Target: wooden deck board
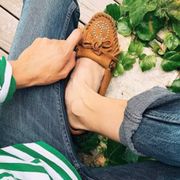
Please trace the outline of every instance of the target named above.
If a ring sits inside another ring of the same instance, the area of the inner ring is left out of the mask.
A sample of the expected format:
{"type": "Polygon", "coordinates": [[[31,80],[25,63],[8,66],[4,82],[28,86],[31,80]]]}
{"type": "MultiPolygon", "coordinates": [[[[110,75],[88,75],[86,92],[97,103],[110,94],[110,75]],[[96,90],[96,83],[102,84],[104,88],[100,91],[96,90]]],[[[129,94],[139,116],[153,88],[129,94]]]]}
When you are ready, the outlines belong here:
{"type": "Polygon", "coordinates": [[[99,12],[104,11],[105,8],[107,4],[114,3],[116,2],[112,0],[104,0],[102,1],[98,0],[100,1],[94,0],[78,0],[80,7],[80,14],[81,12],[80,20],[85,23],[87,23],[96,12],[99,12]]]}
{"type": "MultiPolygon", "coordinates": [[[[20,18],[21,11],[22,7],[22,0],[0,0],[0,4],[3,8],[0,7],[0,47],[1,47],[8,52],[9,52],[11,44],[13,40],[14,35],[17,27],[18,22],[18,18],[20,18]]],[[[115,3],[115,1],[113,0],[102,0],[104,1],[90,0],[86,1],[82,0],[78,0],[80,7],[81,16],[80,17],[80,21],[86,24],[90,19],[96,12],[99,12],[104,10],[106,5],[110,3],[115,3]]],[[[80,24],[80,26],[83,26],[83,24],[80,24]]]]}
{"type": "Polygon", "coordinates": [[[6,9],[14,15],[19,18],[21,13],[22,5],[22,0],[0,0],[0,5],[6,9]]]}
{"type": "MultiPolygon", "coordinates": [[[[107,4],[111,3],[115,3],[115,1],[113,0],[105,0],[101,1],[93,0],[78,0],[79,5],[80,7],[81,15],[80,20],[85,23],[87,23],[92,16],[95,12],[103,11],[105,8],[107,4]]],[[[1,7],[2,6],[13,14],[17,17],[20,18],[21,11],[22,5],[22,0],[1,0],[0,3],[1,7]]]]}
{"type": "Polygon", "coordinates": [[[5,56],[7,59],[8,54],[4,52],[4,51],[0,49],[0,56],[5,56]]]}
{"type": "Polygon", "coordinates": [[[7,51],[9,52],[10,47],[15,33],[18,22],[18,20],[11,15],[6,11],[4,9],[0,8],[0,47],[1,47],[7,51]]]}

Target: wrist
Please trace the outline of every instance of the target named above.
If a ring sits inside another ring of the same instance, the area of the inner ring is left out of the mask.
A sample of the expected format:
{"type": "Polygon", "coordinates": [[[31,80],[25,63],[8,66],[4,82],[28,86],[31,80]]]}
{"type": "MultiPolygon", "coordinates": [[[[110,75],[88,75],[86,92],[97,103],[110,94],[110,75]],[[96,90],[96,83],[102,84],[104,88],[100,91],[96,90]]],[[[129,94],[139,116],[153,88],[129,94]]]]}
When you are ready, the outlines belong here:
{"type": "Polygon", "coordinates": [[[23,70],[21,68],[19,64],[18,66],[18,61],[9,61],[10,65],[11,63],[13,76],[16,82],[16,88],[19,89],[28,87],[32,86],[29,84],[31,84],[29,79],[25,74],[23,70]]]}

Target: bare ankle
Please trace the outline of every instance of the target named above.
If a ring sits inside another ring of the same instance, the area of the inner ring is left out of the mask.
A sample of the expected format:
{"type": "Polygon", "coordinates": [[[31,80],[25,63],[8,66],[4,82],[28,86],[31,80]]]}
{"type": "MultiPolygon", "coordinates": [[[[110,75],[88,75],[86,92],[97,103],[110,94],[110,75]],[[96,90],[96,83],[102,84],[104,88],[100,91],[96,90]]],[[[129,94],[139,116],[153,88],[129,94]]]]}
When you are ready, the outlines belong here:
{"type": "Polygon", "coordinates": [[[78,80],[81,81],[82,81],[88,85],[91,89],[97,92],[99,88],[105,71],[103,67],[92,60],[88,58],[80,58],[77,60],[77,64],[75,70],[74,76],[78,76],[78,80]]]}

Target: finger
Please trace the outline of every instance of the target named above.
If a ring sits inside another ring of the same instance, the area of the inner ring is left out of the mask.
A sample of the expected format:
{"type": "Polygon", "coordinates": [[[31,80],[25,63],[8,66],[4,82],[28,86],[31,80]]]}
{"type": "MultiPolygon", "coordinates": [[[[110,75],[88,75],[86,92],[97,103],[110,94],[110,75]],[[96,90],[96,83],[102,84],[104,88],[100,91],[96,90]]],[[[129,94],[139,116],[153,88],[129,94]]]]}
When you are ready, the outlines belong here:
{"type": "Polygon", "coordinates": [[[81,130],[77,130],[71,127],[69,127],[72,134],[73,135],[77,136],[85,133],[86,131],[81,130]]]}
{"type": "Polygon", "coordinates": [[[70,61],[73,59],[75,62],[76,56],[76,52],[74,51],[70,53],[69,58],[68,60],[67,58],[65,65],[63,66],[66,66],[69,62],[70,61]]]}
{"type": "Polygon", "coordinates": [[[74,50],[75,47],[81,39],[82,37],[82,30],[78,28],[79,29],[75,29],[70,35],[67,39],[66,41],[68,46],[70,50],[74,50]]]}
{"type": "Polygon", "coordinates": [[[73,52],[69,60],[62,71],[61,70],[61,74],[65,79],[67,77],[70,72],[74,67],[76,62],[75,61],[75,56],[76,58],[75,52],[73,52]]]}

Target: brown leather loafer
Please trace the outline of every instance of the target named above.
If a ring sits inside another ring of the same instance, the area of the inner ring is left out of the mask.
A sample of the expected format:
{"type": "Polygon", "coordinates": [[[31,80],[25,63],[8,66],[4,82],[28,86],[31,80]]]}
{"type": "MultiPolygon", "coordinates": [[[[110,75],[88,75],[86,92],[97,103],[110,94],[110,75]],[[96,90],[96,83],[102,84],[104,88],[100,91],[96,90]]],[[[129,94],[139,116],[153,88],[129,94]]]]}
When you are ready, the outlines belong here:
{"type": "Polygon", "coordinates": [[[83,37],[80,43],[78,44],[77,49],[77,57],[85,57],[89,58],[93,60],[105,68],[105,73],[99,89],[99,94],[104,95],[105,95],[107,89],[109,84],[112,77],[112,72],[116,65],[117,60],[117,56],[120,52],[120,51],[117,34],[116,27],[114,20],[108,15],[104,13],[96,13],[90,21],[85,28],[83,33],[83,37]]]}

